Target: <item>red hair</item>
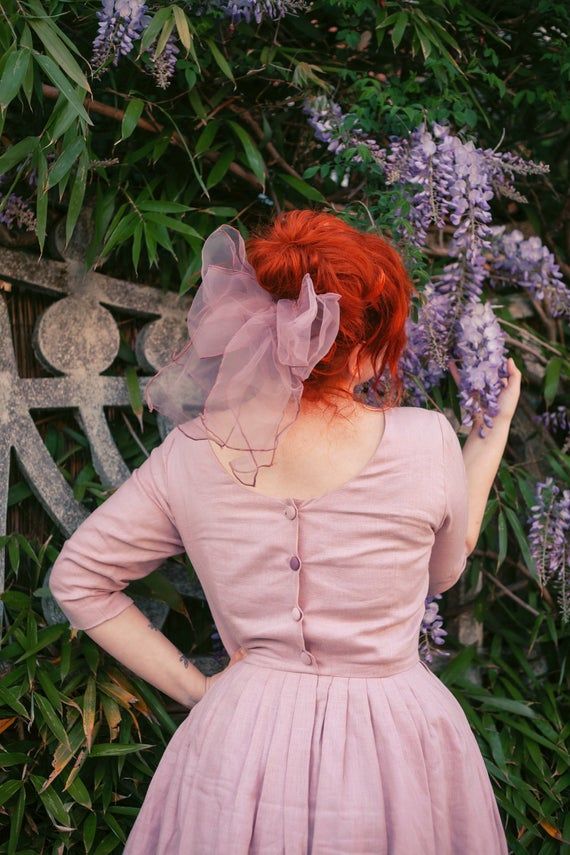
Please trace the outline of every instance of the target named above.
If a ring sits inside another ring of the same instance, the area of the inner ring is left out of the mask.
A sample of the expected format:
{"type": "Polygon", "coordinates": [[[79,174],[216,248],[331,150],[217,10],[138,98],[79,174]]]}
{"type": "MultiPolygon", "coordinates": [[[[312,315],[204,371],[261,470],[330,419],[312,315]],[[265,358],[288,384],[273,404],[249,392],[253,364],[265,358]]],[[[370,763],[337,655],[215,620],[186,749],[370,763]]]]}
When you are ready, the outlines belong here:
{"type": "Polygon", "coordinates": [[[340,328],[335,342],[304,383],[303,400],[324,401],[329,390],[337,388],[342,396],[347,391],[334,385],[334,378],[346,376],[349,355],[356,345],[362,345],[357,354],[357,367],[366,355],[370,357],[377,380],[388,368],[390,405],[398,405],[403,394],[403,383],[398,370],[398,363],[407,342],[405,327],[414,288],[401,257],[390,241],[376,233],[359,231],[332,214],[308,209],[282,212],[246,240],[247,257],[254,269],[260,285],[277,299],[298,299],[303,274],[311,274],[316,293],[331,291],[340,294],[340,328]]]}

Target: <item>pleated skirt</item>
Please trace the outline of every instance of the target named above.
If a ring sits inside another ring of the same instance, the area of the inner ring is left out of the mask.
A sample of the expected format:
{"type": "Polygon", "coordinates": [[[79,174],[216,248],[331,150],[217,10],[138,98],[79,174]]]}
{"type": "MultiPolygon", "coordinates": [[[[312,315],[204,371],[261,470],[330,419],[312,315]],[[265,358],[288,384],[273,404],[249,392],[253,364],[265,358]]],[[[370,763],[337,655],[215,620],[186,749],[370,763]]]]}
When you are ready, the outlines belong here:
{"type": "Polygon", "coordinates": [[[434,673],[422,662],[389,677],[356,677],[315,675],[253,664],[244,659],[229,668],[185,718],[166,747],[123,851],[124,855],[508,855],[508,848],[492,786],[477,742],[460,704],[434,673]]]}

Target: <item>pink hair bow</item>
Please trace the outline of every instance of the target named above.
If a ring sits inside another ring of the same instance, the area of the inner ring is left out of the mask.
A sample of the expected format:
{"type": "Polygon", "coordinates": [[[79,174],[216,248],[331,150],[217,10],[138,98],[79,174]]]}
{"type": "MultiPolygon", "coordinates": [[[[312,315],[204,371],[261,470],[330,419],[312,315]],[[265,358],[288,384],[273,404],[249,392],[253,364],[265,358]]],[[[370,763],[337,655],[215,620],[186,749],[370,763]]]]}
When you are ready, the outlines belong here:
{"type": "Polygon", "coordinates": [[[189,342],[146,384],[145,399],[150,411],[157,410],[173,425],[185,425],[184,434],[193,439],[210,438],[220,445],[243,452],[229,462],[236,479],[249,486],[255,486],[258,468],[272,464],[278,438],[292,424],[299,412],[304,380],[308,377],[316,364],[327,354],[337,335],[340,321],[340,295],[333,292],[316,294],[310,274],[304,274],[298,300],[276,300],[258,284],[253,267],[247,261],[244,241],[238,230],[223,224],[204,243],[202,255],[202,283],[196,293],[187,316],[189,342]],[[197,410],[202,410],[199,420],[188,421],[197,410]]]}

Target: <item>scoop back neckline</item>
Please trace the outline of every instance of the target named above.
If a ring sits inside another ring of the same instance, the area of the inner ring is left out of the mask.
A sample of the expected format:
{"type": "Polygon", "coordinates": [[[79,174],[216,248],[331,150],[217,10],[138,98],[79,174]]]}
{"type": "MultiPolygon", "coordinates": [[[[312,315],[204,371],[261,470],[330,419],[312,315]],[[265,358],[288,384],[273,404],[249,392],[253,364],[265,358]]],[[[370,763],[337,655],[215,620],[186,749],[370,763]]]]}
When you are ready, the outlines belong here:
{"type": "Polygon", "coordinates": [[[258,498],[262,501],[271,502],[284,507],[293,504],[297,507],[303,507],[321,502],[337,496],[349,490],[356,483],[367,476],[369,471],[385,447],[388,436],[393,411],[398,407],[390,407],[383,411],[385,419],[384,430],[382,435],[371,456],[365,464],[357,474],[337,487],[318,496],[302,499],[291,496],[283,498],[266,494],[241,484],[232,478],[217,457],[204,430],[204,441],[207,447],[207,455],[210,459],[212,465],[218,470],[221,477],[232,487],[236,490],[258,498]]]}

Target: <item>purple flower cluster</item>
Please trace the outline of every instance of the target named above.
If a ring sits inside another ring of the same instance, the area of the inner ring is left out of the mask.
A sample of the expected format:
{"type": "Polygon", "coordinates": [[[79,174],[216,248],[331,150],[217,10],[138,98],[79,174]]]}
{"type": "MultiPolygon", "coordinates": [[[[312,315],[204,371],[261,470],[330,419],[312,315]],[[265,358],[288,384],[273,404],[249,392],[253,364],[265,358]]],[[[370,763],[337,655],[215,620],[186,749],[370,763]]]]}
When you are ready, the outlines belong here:
{"type": "MultiPolygon", "coordinates": [[[[363,130],[359,128],[354,117],[349,114],[344,114],[339,105],[324,95],[306,97],[303,107],[303,111],[307,116],[308,124],[313,128],[316,138],[327,145],[327,149],[336,154],[340,154],[347,149],[364,146],[376,162],[383,167],[385,162],[383,150],[374,139],[368,138],[363,130]]],[[[354,153],[350,159],[356,163],[360,163],[364,160],[360,154],[354,153]]]]}
{"type": "MultiPolygon", "coordinates": [[[[101,9],[96,13],[99,22],[97,35],[93,43],[92,63],[96,70],[95,74],[100,74],[105,66],[110,63],[116,67],[120,58],[130,54],[136,41],[140,40],[151,20],[146,3],[141,0],[102,0],[101,9]]],[[[179,48],[175,37],[171,34],[160,56],[154,57],[155,41],[147,48],[147,55],[151,57],[152,73],[159,87],[167,88],[174,74],[179,48]]]]}
{"type": "MultiPolygon", "coordinates": [[[[408,325],[408,344],[401,363],[404,382],[411,401],[420,407],[427,399],[427,393],[442,380],[451,358],[461,361],[460,393],[465,409],[463,421],[469,426],[477,415],[487,427],[492,427],[492,417],[499,412],[498,400],[506,370],[505,338],[490,306],[481,302],[485,281],[505,275],[540,299],[547,300],[553,317],[569,313],[570,292],[561,281],[562,275],[552,256],[536,236],[525,241],[518,231],[503,235],[504,228],[492,228],[490,202],[496,194],[524,200],[511,183],[516,174],[548,173],[548,165],[525,160],[512,153],[480,148],[454,134],[448,125],[424,122],[406,137],[390,137],[386,150],[364,135],[350,115],[345,115],[338,104],[323,95],[306,101],[304,108],[316,136],[335,155],[362,144],[382,170],[386,184],[398,186],[401,201],[395,212],[399,237],[421,250],[426,245],[431,228],[454,227],[447,249],[450,260],[425,288],[417,319],[408,325]]],[[[358,161],[351,151],[347,152],[352,161],[358,161]]]]}
{"type": "Polygon", "coordinates": [[[0,212],[0,223],[4,224],[9,229],[16,228],[34,232],[36,225],[36,219],[33,212],[23,198],[11,192],[7,197],[3,197],[0,193],[0,205],[2,206],[0,212]]]}
{"type": "Polygon", "coordinates": [[[542,413],[534,415],[535,420],[543,425],[550,430],[561,430],[570,433],[570,420],[569,416],[570,412],[567,407],[563,405],[560,405],[552,411],[546,411],[542,413]]]}
{"type": "Polygon", "coordinates": [[[492,263],[490,273],[490,280],[493,284],[505,280],[520,287],[527,289],[534,298],[546,301],[551,315],[555,317],[565,316],[570,318],[570,291],[562,280],[563,276],[555,257],[536,235],[526,239],[519,229],[507,231],[505,226],[496,226],[491,228],[492,234],[492,263]]]}
{"type": "Polygon", "coordinates": [[[528,519],[530,552],[535,562],[540,581],[544,587],[551,578],[558,587],[558,602],[564,624],[570,620],[570,489],[561,489],[550,475],[543,481],[537,482],[535,492],[535,501],[528,519]]]}
{"type": "Polygon", "coordinates": [[[468,302],[457,324],[458,328],[455,344],[455,354],[461,361],[462,370],[459,390],[460,400],[463,407],[463,423],[471,427],[474,417],[479,416],[483,419],[479,429],[479,436],[484,437],[484,425],[492,428],[492,418],[499,413],[499,396],[503,388],[501,379],[508,377],[507,362],[503,333],[489,303],[468,302]]]}
{"type": "Polygon", "coordinates": [[[97,11],[96,15],[99,22],[97,35],[93,43],[92,65],[99,68],[111,61],[115,67],[121,56],[127,56],[133,48],[135,41],[139,40],[150,19],[147,13],[147,4],[138,0],[102,0],[102,8],[97,11]]]}
{"type": "Polygon", "coordinates": [[[152,65],[153,67],[153,75],[159,88],[163,89],[167,88],[174,74],[179,51],[179,47],[175,38],[171,33],[164,48],[160,55],[153,59],[152,65]]]}
{"type": "Polygon", "coordinates": [[[238,24],[243,21],[249,23],[253,21],[258,24],[265,18],[272,20],[277,20],[306,7],[306,0],[215,0],[213,5],[221,10],[230,19],[233,24],[238,24]]]}
{"type": "Polygon", "coordinates": [[[441,600],[442,594],[437,594],[432,596],[426,597],[425,602],[426,607],[420,629],[420,643],[419,650],[420,656],[427,664],[432,662],[434,653],[439,656],[448,656],[450,653],[435,649],[432,645],[440,646],[444,644],[447,632],[443,627],[443,620],[439,612],[439,606],[437,600],[441,600]]]}

